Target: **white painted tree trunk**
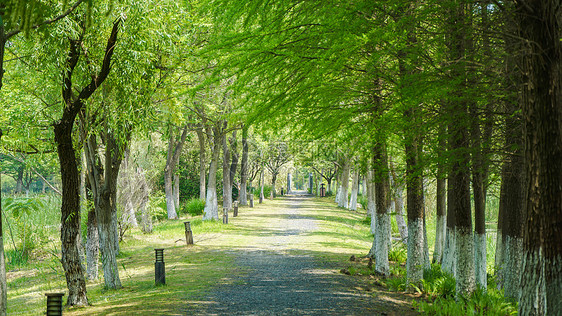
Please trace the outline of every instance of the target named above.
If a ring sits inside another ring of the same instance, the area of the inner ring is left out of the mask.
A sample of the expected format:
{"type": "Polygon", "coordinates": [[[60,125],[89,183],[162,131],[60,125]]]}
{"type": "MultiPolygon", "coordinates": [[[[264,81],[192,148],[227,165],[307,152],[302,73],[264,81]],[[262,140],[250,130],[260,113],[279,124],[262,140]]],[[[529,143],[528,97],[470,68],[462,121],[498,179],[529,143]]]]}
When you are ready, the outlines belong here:
{"type": "Polygon", "coordinates": [[[362,191],[361,191],[363,196],[366,196],[367,192],[366,184],[367,180],[366,182],[366,177],[363,177],[361,181],[361,185],[362,191]]]}
{"type": "Polygon", "coordinates": [[[375,236],[375,271],[379,273],[384,275],[388,275],[390,270],[389,265],[388,255],[389,249],[389,237],[388,235],[390,231],[390,217],[388,211],[384,214],[376,213],[375,217],[376,221],[375,236]]]}
{"type": "Polygon", "coordinates": [[[174,204],[176,211],[177,212],[180,208],[180,203],[179,205],[180,199],[179,189],[180,187],[180,178],[179,174],[174,174],[174,185],[173,190],[174,200],[174,204]]]}
{"type": "Polygon", "coordinates": [[[134,206],[133,205],[131,200],[127,201],[124,207],[124,212],[122,216],[123,218],[123,222],[127,223],[133,227],[138,227],[138,223],[136,218],[134,206]]]}
{"type": "Polygon", "coordinates": [[[410,220],[408,223],[409,238],[407,240],[407,284],[414,284],[419,287],[423,278],[424,254],[424,244],[423,223],[423,219],[418,218],[415,220],[410,220]]]}
{"type": "Polygon", "coordinates": [[[264,199],[264,170],[262,165],[262,168],[260,176],[260,191],[259,200],[259,204],[262,204],[264,199]]]}
{"type": "Polygon", "coordinates": [[[177,214],[175,206],[175,200],[173,192],[173,176],[170,171],[166,170],[165,173],[165,188],[166,202],[168,219],[178,219],[177,214]]]}
{"type": "MultiPolygon", "coordinates": [[[[504,261],[504,257],[505,251],[503,243],[504,238],[503,238],[501,229],[498,229],[496,235],[496,242],[495,259],[494,264],[496,281],[498,290],[503,288],[504,279],[504,275],[503,271],[505,262],[504,261]]],[[[501,211],[500,214],[501,216],[501,211]]]]}
{"type": "Polygon", "coordinates": [[[88,280],[96,280],[99,276],[99,272],[98,268],[99,264],[99,237],[96,216],[93,209],[88,212],[87,229],[86,251],[87,271],[87,276],[88,280]]]}
{"type": "Polygon", "coordinates": [[[207,185],[206,201],[203,213],[203,220],[219,220],[218,207],[217,193],[216,184],[216,173],[218,168],[220,151],[220,139],[217,134],[216,127],[215,129],[215,133],[213,150],[211,159],[211,163],[209,169],[209,173],[207,185]]]}
{"type": "Polygon", "coordinates": [[[369,169],[367,179],[367,198],[368,200],[367,211],[371,219],[370,231],[374,236],[376,229],[376,222],[375,218],[376,210],[375,197],[373,179],[373,171],[369,169]]]}
{"type": "Polygon", "coordinates": [[[199,197],[202,201],[206,199],[206,160],[206,150],[205,143],[206,137],[204,133],[202,128],[198,128],[196,131],[198,137],[199,147],[199,185],[200,193],[199,197]]]}
{"type": "Polygon", "coordinates": [[[341,185],[337,185],[339,186],[336,186],[336,190],[335,201],[337,205],[338,203],[338,207],[341,203],[340,204],[341,198],[341,191],[342,193],[341,185]]]}
{"type": "Polygon", "coordinates": [[[344,159],[341,177],[340,193],[340,197],[338,202],[338,206],[346,209],[349,207],[348,192],[349,183],[350,169],[350,163],[349,159],[345,158],[344,159]]]}
{"type": "Polygon", "coordinates": [[[443,259],[443,254],[445,242],[446,230],[446,217],[442,215],[438,215],[436,218],[436,233],[434,249],[433,258],[433,263],[441,264],[443,259]]]}
{"type": "Polygon", "coordinates": [[[444,247],[442,266],[442,270],[454,276],[456,275],[456,230],[447,226],[446,230],[445,249],[444,247]]]}
{"type": "Polygon", "coordinates": [[[119,241],[115,241],[116,234],[111,230],[113,226],[110,222],[100,221],[98,216],[98,230],[99,236],[102,267],[104,274],[104,282],[106,287],[115,289],[122,287],[118,271],[118,265],[116,259],[117,252],[116,254],[115,244],[119,241]]]}
{"type": "Polygon", "coordinates": [[[487,245],[486,234],[479,234],[474,231],[474,242],[475,248],[474,252],[475,256],[475,274],[476,284],[481,288],[485,290],[487,289],[487,284],[486,247],[487,245]]]}
{"type": "Polygon", "coordinates": [[[230,150],[227,143],[227,137],[228,136],[224,135],[222,140],[223,148],[223,208],[230,210],[232,207],[232,188],[230,164],[230,160],[231,156],[230,154],[230,150]]]}
{"type": "Polygon", "coordinates": [[[404,219],[404,196],[403,198],[404,185],[396,183],[395,190],[394,200],[395,216],[402,243],[407,243],[408,237],[408,232],[409,230],[404,219]]]}
{"type": "Polygon", "coordinates": [[[357,211],[357,201],[359,186],[359,171],[355,170],[353,174],[352,185],[351,196],[349,208],[350,210],[357,211]]]}
{"type": "Polygon", "coordinates": [[[457,257],[456,268],[456,286],[457,298],[462,297],[468,297],[475,291],[476,287],[474,260],[474,239],[472,229],[465,227],[456,227],[456,237],[455,235],[457,257]]]}

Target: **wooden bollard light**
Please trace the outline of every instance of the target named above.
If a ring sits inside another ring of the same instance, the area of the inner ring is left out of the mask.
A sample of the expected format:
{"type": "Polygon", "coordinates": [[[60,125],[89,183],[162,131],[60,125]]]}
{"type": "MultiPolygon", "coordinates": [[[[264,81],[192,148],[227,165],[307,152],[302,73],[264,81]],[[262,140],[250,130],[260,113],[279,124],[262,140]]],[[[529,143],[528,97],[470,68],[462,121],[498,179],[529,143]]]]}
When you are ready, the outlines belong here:
{"type": "Polygon", "coordinates": [[[62,314],[62,298],[64,295],[64,293],[46,293],[47,299],[47,308],[46,315],[49,316],[61,316],[62,314]]]}
{"type": "Polygon", "coordinates": [[[234,201],[233,212],[233,217],[237,217],[238,215],[238,201],[234,201]]]}
{"type": "Polygon", "coordinates": [[[224,207],[223,210],[223,224],[228,224],[228,208],[224,207]]]}
{"type": "Polygon", "coordinates": [[[155,254],[156,258],[155,265],[155,284],[158,285],[164,285],[165,283],[165,270],[164,255],[163,253],[164,249],[155,249],[155,254]]]}
{"type": "Polygon", "coordinates": [[[190,227],[190,223],[191,222],[187,221],[185,222],[184,223],[185,227],[186,243],[188,245],[192,245],[193,243],[193,235],[190,227]]]}

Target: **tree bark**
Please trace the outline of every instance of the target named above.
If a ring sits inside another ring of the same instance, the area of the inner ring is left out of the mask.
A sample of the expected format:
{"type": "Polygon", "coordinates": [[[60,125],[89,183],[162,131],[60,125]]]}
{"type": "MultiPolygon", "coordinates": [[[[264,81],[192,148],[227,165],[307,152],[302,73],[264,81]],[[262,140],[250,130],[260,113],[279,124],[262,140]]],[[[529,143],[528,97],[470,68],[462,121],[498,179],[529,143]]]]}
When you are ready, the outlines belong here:
{"type": "Polygon", "coordinates": [[[95,208],[91,208],[88,212],[87,225],[86,255],[87,267],[87,274],[88,280],[96,280],[99,276],[99,238],[97,222],[95,212],[95,208]]]}
{"type": "MultiPolygon", "coordinates": [[[[177,140],[172,128],[171,127],[168,147],[167,156],[165,170],[165,190],[166,200],[168,219],[178,219],[176,208],[176,198],[174,192],[174,186],[173,182],[175,171],[176,166],[179,161],[179,159],[183,145],[187,137],[188,129],[187,124],[183,129],[179,140],[177,140]]],[[[179,199],[179,188],[178,190],[178,201],[179,199]]]]}
{"type": "Polygon", "coordinates": [[[61,175],[63,195],[61,209],[61,221],[62,263],[65,273],[67,285],[69,292],[67,300],[67,305],[72,306],[83,306],[88,305],[84,275],[84,270],[81,263],[76,241],[80,236],[80,227],[79,174],[72,139],[72,127],[75,117],[68,117],[66,121],[63,115],[63,119],[55,124],[55,140],[57,144],[57,150],[61,167],[61,175]]]}
{"type": "Polygon", "coordinates": [[[264,170],[263,165],[261,171],[260,175],[260,179],[259,183],[260,187],[259,202],[259,204],[262,204],[264,199],[264,170]]]}
{"type": "Polygon", "coordinates": [[[377,142],[373,149],[373,157],[376,168],[374,175],[376,212],[375,217],[375,227],[374,250],[375,270],[379,273],[385,275],[389,275],[389,263],[388,258],[390,234],[390,210],[391,204],[388,159],[386,145],[384,142],[377,142]]]}
{"type": "Polygon", "coordinates": [[[351,195],[349,208],[350,210],[357,211],[357,201],[359,186],[359,171],[356,169],[353,174],[351,195]]]}
{"type": "Polygon", "coordinates": [[[523,84],[522,89],[525,144],[526,198],[523,245],[523,272],[521,276],[519,310],[520,315],[562,315],[562,164],[562,142],[561,69],[562,51],[560,17],[562,4],[560,0],[545,0],[543,1],[517,1],[516,6],[518,14],[518,29],[524,46],[523,50],[524,54],[519,68],[523,71],[523,84]]]}
{"type": "MultiPolygon", "coordinates": [[[[437,158],[439,159],[437,168],[436,203],[436,233],[433,257],[433,263],[436,263],[440,265],[443,263],[447,227],[446,216],[447,212],[446,195],[446,182],[444,166],[442,154],[437,158]]],[[[440,132],[439,143],[440,153],[446,148],[445,142],[446,143],[444,135],[446,134],[446,129],[441,127],[440,132]]]]}
{"type": "Polygon", "coordinates": [[[242,154],[240,170],[240,184],[239,197],[240,205],[243,206],[248,205],[247,190],[248,168],[248,151],[247,134],[247,130],[243,130],[242,139],[242,154]]]}
{"type": "Polygon", "coordinates": [[[216,126],[213,129],[213,147],[211,159],[211,163],[209,169],[209,174],[207,186],[206,201],[204,210],[203,215],[203,220],[219,220],[218,207],[217,193],[216,184],[216,175],[218,167],[222,143],[221,140],[222,137],[220,128],[216,126]]]}
{"type": "Polygon", "coordinates": [[[206,138],[202,127],[196,129],[196,133],[198,138],[199,144],[199,173],[200,177],[199,186],[200,193],[199,197],[201,200],[205,200],[206,196],[205,192],[206,188],[206,145],[205,147],[206,138]]]}
{"type": "Polygon", "coordinates": [[[230,168],[230,176],[229,180],[231,196],[231,200],[232,200],[232,196],[233,188],[236,172],[238,166],[239,156],[237,146],[237,140],[236,135],[237,133],[235,129],[232,134],[232,137],[229,138],[230,148],[231,161],[230,168]]]}
{"type": "Polygon", "coordinates": [[[228,135],[224,134],[222,139],[223,151],[223,208],[230,210],[232,207],[232,191],[231,172],[230,165],[231,155],[230,150],[228,146],[227,140],[227,136],[228,135]]]}
{"type": "MultiPolygon", "coordinates": [[[[370,231],[374,236],[376,229],[376,219],[375,221],[376,215],[375,197],[374,182],[374,177],[372,168],[369,168],[366,179],[367,185],[367,196],[368,202],[367,209],[367,213],[370,218],[370,231]]],[[[372,252],[374,255],[374,247],[372,252]]]]}

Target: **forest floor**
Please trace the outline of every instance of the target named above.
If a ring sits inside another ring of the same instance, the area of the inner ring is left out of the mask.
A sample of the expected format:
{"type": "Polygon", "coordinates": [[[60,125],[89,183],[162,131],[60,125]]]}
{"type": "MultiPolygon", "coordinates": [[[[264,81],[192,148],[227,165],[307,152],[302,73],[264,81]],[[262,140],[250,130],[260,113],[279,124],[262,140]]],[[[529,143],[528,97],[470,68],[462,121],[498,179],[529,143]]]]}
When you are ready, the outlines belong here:
{"type": "MultiPolygon", "coordinates": [[[[413,307],[419,295],[388,291],[388,285],[394,280],[372,275],[367,266],[368,260],[349,261],[351,256],[359,258],[367,253],[373,243],[365,211],[354,212],[336,207],[332,198],[320,198],[301,195],[290,195],[254,204],[255,208],[241,207],[237,217],[230,216],[227,226],[218,221],[202,221],[201,216],[163,221],[155,224],[153,234],[144,234],[137,228],[129,230],[120,244],[118,263],[122,289],[110,290],[104,288],[103,276],[87,283],[89,307],[65,308],[64,315],[315,315],[417,315],[413,307]],[[155,248],[163,248],[166,273],[166,286],[154,286],[154,252],[155,248]],[[185,246],[184,221],[191,221],[194,245],[185,246]],[[340,273],[342,269],[354,276],[340,273]]],[[[45,255],[36,257],[26,265],[8,270],[8,315],[45,315],[45,292],[62,292],[67,295],[66,283],[60,262],[60,242],[54,234],[43,251],[45,255]]]]}
{"type": "Polygon", "coordinates": [[[186,307],[185,314],[227,315],[413,315],[417,314],[412,307],[413,296],[394,292],[388,292],[375,277],[353,277],[340,273],[340,269],[349,265],[350,254],[362,255],[356,251],[360,248],[365,255],[368,251],[371,244],[363,242],[359,245],[352,245],[356,236],[347,230],[361,231],[352,220],[345,218],[350,215],[356,217],[356,213],[332,207],[328,208],[317,199],[297,194],[276,199],[276,207],[261,207],[257,209],[243,209],[239,217],[233,218],[232,222],[247,233],[244,242],[237,247],[223,251],[234,259],[232,268],[240,271],[229,282],[218,286],[201,298],[190,302],[186,307]],[[352,224],[346,229],[329,224],[340,216],[344,224],[352,224]]]}

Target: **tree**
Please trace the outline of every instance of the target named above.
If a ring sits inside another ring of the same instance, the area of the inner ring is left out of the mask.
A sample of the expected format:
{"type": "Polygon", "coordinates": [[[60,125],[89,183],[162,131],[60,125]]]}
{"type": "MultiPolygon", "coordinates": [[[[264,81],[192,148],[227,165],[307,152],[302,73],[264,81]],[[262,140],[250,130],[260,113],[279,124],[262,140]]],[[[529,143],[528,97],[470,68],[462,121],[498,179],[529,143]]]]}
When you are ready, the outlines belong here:
{"type": "Polygon", "coordinates": [[[182,128],[171,127],[169,131],[169,137],[167,155],[165,170],[165,188],[167,211],[169,219],[176,219],[178,218],[176,209],[179,209],[179,178],[175,171],[181,152],[183,146],[186,140],[188,132],[188,126],[186,125],[182,128]],[[175,133],[176,129],[178,131],[179,137],[175,133]],[[178,183],[177,185],[174,185],[174,181],[178,183]]]}
{"type": "Polygon", "coordinates": [[[519,35],[523,42],[523,57],[520,64],[523,74],[523,83],[522,90],[525,144],[525,171],[526,179],[525,188],[527,200],[524,213],[523,272],[521,276],[519,311],[520,315],[560,315],[562,311],[562,238],[562,168],[560,164],[562,157],[562,133],[560,126],[562,121],[561,92],[561,68],[562,52],[560,21],[562,4],[557,0],[516,2],[517,24],[519,35]]]}
{"type": "Polygon", "coordinates": [[[80,229],[80,203],[79,192],[80,182],[75,150],[72,138],[72,132],[75,120],[84,105],[84,103],[106,79],[110,71],[111,58],[116,44],[121,20],[119,18],[114,24],[108,40],[101,68],[97,75],[93,77],[89,84],[81,89],[79,95],[74,95],[72,75],[80,57],[80,39],[71,39],[69,52],[64,73],[63,98],[65,106],[60,120],[54,124],[55,141],[60,162],[63,194],[63,200],[61,208],[61,222],[62,262],[66,277],[69,294],[66,305],[87,305],[86,289],[83,270],[79,255],[77,243],[79,239],[80,229]]]}
{"type": "Polygon", "coordinates": [[[281,167],[287,163],[291,158],[288,148],[287,144],[285,142],[277,141],[270,141],[268,147],[264,161],[265,162],[265,166],[271,174],[272,178],[271,182],[272,186],[271,191],[271,196],[272,198],[276,196],[276,185],[277,177],[281,171],[281,167]]]}

